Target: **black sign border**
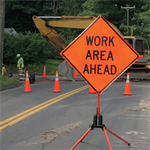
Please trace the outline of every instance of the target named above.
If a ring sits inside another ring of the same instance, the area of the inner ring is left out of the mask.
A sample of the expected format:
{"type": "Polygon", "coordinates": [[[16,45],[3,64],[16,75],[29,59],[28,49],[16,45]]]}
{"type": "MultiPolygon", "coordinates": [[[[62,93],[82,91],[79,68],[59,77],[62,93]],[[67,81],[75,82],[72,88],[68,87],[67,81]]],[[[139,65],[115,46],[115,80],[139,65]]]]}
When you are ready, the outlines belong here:
{"type": "Polygon", "coordinates": [[[68,46],[68,47],[61,52],[61,54],[70,64],[80,75],[96,92],[96,93],[100,94],[110,85],[120,76],[122,75],[120,74],[123,74],[134,62],[135,61],[139,58],[139,56],[137,52],[121,37],[111,26],[107,21],[102,15],[100,15],[95,19],[96,20],[92,22],[79,36],[69,45],[68,46]],[[65,55],[64,53],[80,38],[88,29],[92,27],[92,25],[96,23],[99,19],[100,19],[102,18],[109,26],[122,40],[137,56],[131,63],[118,74],[115,78],[104,87],[101,91],[97,91],[91,84],[80,72],[68,59],[65,55]]]}

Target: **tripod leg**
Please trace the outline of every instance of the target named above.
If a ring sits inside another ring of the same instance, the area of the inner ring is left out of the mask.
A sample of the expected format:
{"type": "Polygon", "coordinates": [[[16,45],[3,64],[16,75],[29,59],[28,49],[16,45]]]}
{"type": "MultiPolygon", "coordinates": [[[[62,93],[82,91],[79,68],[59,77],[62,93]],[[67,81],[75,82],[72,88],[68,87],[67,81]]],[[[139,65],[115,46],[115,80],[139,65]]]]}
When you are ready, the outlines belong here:
{"type": "Polygon", "coordinates": [[[70,150],[72,150],[82,141],[91,130],[91,126],[86,132],[76,143],[70,150]]]}
{"type": "Polygon", "coordinates": [[[108,143],[110,150],[114,150],[112,148],[108,137],[107,134],[105,127],[103,127],[105,136],[106,136],[106,139],[108,143]]]}
{"type": "Polygon", "coordinates": [[[124,142],[129,146],[130,146],[130,143],[129,143],[114,133],[107,128],[106,129],[106,130],[118,138],[124,142]]]}

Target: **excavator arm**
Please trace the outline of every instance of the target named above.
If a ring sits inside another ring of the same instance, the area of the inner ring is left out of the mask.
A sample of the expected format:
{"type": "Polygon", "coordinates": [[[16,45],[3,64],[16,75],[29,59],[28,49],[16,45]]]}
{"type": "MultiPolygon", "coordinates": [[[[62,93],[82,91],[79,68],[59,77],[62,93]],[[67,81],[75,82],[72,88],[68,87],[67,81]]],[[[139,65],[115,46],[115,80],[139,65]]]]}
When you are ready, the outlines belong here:
{"type": "MultiPolygon", "coordinates": [[[[61,20],[54,20],[48,21],[46,25],[49,27],[58,27],[71,28],[75,28],[84,29],[88,27],[96,18],[97,17],[91,16],[60,16],[61,20]]],[[[121,35],[122,36],[124,35],[122,34],[115,25],[108,21],[107,21],[111,26],[113,28],[117,31],[117,33],[121,35]]]]}
{"type": "MultiPolygon", "coordinates": [[[[58,34],[54,29],[55,28],[46,25],[47,23],[47,22],[40,18],[36,16],[33,16],[32,18],[36,26],[43,37],[55,47],[58,51],[62,51],[67,45],[61,38],[58,34]]],[[[74,82],[73,75],[73,68],[64,60],[63,62],[59,64],[58,69],[58,70],[61,74],[67,78],[73,80],[74,82]]]]}
{"type": "Polygon", "coordinates": [[[33,16],[32,18],[37,28],[43,37],[49,42],[59,51],[60,51],[66,47],[67,45],[61,38],[57,32],[56,32],[52,26],[47,26],[47,22],[44,20],[36,16],[33,16]]]}
{"type": "MultiPolygon", "coordinates": [[[[45,17],[41,16],[37,17],[38,16],[33,16],[32,18],[37,28],[43,37],[55,47],[58,51],[62,51],[67,45],[61,38],[57,32],[55,31],[53,27],[57,27],[74,28],[79,28],[83,29],[87,27],[95,18],[90,16],[84,17],[69,16],[53,17],[54,18],[59,18],[59,20],[56,20],[46,21],[40,18],[45,18],[45,17]]],[[[73,75],[73,68],[64,60],[63,62],[59,64],[58,69],[58,70],[61,74],[67,78],[73,80],[74,82],[73,75]]],[[[51,17],[47,17],[46,18],[50,18],[51,17]]]]}
{"type": "MultiPolygon", "coordinates": [[[[47,40],[56,48],[60,51],[66,47],[67,45],[61,38],[57,32],[55,31],[53,27],[71,28],[85,29],[87,27],[97,18],[93,16],[35,16],[35,14],[32,18],[36,26],[43,37],[47,40]],[[59,18],[59,20],[54,19],[49,21],[46,21],[40,18],[59,18]]],[[[108,23],[122,36],[123,36],[121,32],[120,32],[116,26],[109,22],[108,23]]]]}

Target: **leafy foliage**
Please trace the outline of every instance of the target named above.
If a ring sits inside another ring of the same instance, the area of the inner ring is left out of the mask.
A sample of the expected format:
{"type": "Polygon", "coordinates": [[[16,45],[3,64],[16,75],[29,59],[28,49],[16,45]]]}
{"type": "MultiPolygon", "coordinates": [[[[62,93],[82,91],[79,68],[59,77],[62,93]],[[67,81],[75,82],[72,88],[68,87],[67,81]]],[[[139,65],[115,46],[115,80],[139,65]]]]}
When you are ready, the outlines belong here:
{"type": "Polygon", "coordinates": [[[23,1],[15,0],[11,1],[7,0],[5,6],[5,19],[6,17],[5,26],[6,28],[10,28],[12,27],[18,32],[22,32],[24,33],[25,31],[29,31],[33,30],[32,15],[39,12],[38,11],[39,6],[35,4],[39,4],[34,2],[36,1],[35,0],[29,1],[31,2],[27,1],[23,1]]]}
{"type": "Polygon", "coordinates": [[[139,13],[135,13],[134,17],[132,18],[132,22],[134,22],[133,27],[134,31],[134,35],[139,35],[148,39],[150,45],[150,18],[149,20],[150,16],[150,1],[144,1],[145,5],[144,4],[141,8],[141,12],[139,13]]]}
{"type": "Polygon", "coordinates": [[[49,43],[43,38],[42,38],[40,34],[28,32],[27,31],[26,35],[20,34],[16,35],[8,33],[5,33],[4,38],[4,55],[3,59],[5,64],[15,64],[17,61],[16,55],[19,53],[23,58],[26,66],[28,64],[39,63],[44,63],[47,59],[48,58],[54,58],[59,55],[59,52],[53,48],[50,43],[49,43]],[[51,46],[53,49],[50,49],[51,46]]]}
{"type": "MultiPolygon", "coordinates": [[[[92,15],[96,17],[101,14],[109,21],[119,28],[123,35],[130,35],[131,27],[133,25],[133,35],[137,36],[141,36],[148,39],[150,44],[150,1],[148,0],[104,0],[31,0],[33,1],[27,0],[17,0],[9,1],[11,0],[6,0],[5,5],[5,27],[8,28],[12,27],[19,33],[23,33],[18,36],[11,35],[5,35],[5,41],[4,46],[5,44],[4,55],[4,62],[9,63],[16,63],[16,54],[21,53],[25,59],[25,63],[32,63],[43,62],[47,58],[54,58],[59,55],[57,50],[52,46],[43,38],[38,35],[40,34],[34,34],[40,32],[36,28],[32,20],[32,15],[43,16],[75,16],[79,16],[92,15]],[[125,7],[128,6],[134,6],[135,4],[136,9],[129,9],[129,27],[127,27],[127,9],[121,9],[121,6],[125,7]],[[30,33],[26,31],[32,32],[30,33]],[[10,59],[15,58],[12,60],[10,59]],[[126,32],[129,31],[129,33],[126,32]]],[[[79,35],[83,31],[80,29],[74,29],[56,28],[56,30],[65,42],[68,45],[73,39],[79,35]]]]}

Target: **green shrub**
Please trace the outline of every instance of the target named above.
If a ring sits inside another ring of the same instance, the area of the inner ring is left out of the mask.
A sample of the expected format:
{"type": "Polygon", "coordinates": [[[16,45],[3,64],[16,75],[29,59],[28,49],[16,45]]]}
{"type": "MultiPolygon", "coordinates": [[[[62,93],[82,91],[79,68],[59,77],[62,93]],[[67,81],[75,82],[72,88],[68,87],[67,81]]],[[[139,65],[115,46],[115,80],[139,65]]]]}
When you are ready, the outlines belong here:
{"type": "Polygon", "coordinates": [[[27,33],[25,35],[21,34],[16,35],[8,33],[5,33],[4,36],[4,47],[3,58],[3,62],[6,64],[16,64],[17,62],[17,60],[16,55],[19,54],[23,57],[25,65],[39,63],[43,63],[49,58],[54,58],[58,56],[59,56],[59,52],[47,41],[38,33],[25,32],[27,33]]]}

